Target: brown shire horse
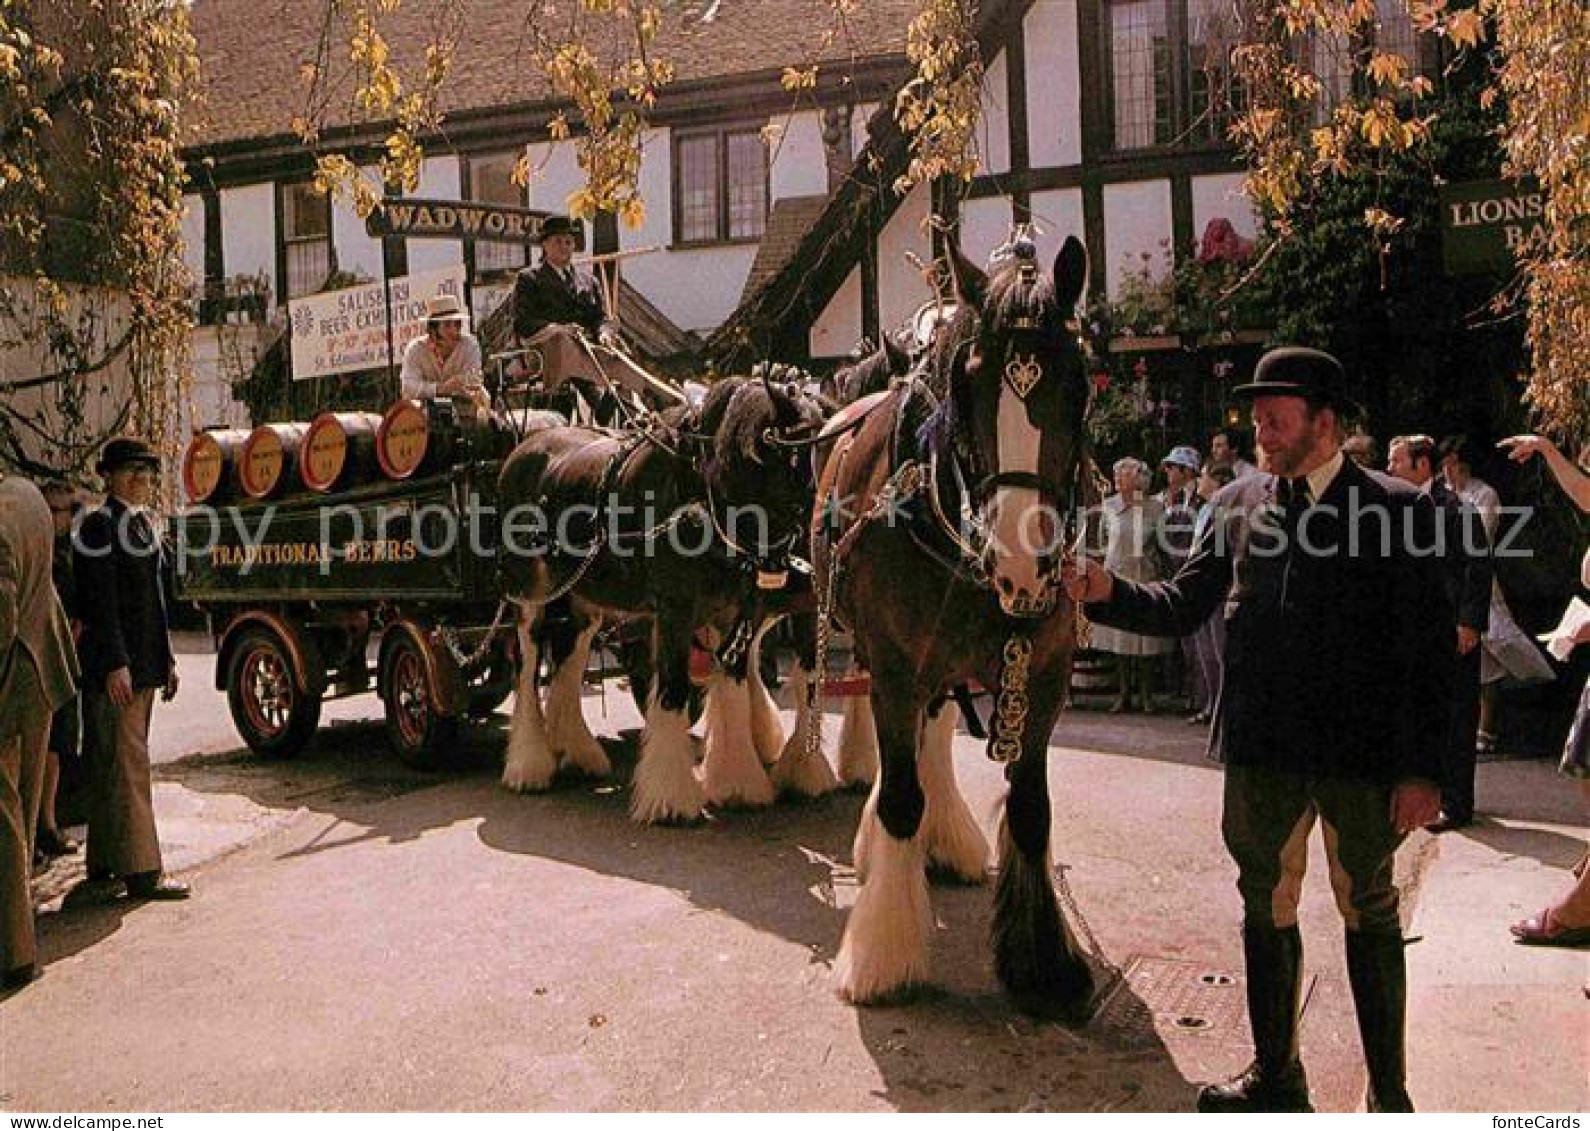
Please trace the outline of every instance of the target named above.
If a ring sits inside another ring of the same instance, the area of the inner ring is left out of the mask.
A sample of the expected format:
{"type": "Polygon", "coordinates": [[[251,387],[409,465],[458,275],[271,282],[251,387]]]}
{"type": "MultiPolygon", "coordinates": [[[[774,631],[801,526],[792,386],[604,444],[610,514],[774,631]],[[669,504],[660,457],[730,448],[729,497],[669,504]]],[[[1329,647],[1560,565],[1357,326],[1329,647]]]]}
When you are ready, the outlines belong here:
{"type": "Polygon", "coordinates": [[[857,832],[853,859],[864,882],[835,963],[840,993],[854,1003],[876,1002],[925,979],[932,925],[925,868],[943,849],[955,872],[981,874],[985,846],[955,788],[948,754],[954,719],[946,698],[955,686],[973,678],[999,691],[989,755],[1004,762],[1009,791],[1002,828],[992,939],[997,976],[1022,1007],[1039,1013],[1074,1013],[1088,1003],[1093,979],[1060,912],[1051,874],[1046,749],[1067,685],[1075,633],[1074,609],[1058,584],[1065,509],[1072,507],[1084,456],[1083,418],[1088,397],[1083,352],[1070,319],[1088,270],[1084,248],[1068,238],[1047,278],[1039,269],[1031,241],[1019,237],[992,279],[951,251],[959,309],[936,333],[920,372],[894,391],[830,451],[821,471],[812,531],[818,594],[854,634],[858,656],[869,670],[881,772],[857,832]]]}
{"type": "MultiPolygon", "coordinates": [[[[498,504],[503,514],[499,565],[504,595],[519,606],[520,676],[502,784],[518,792],[546,789],[560,761],[587,774],[605,775],[608,761],[580,716],[579,683],[590,642],[604,619],[643,618],[651,622],[651,684],[639,761],[632,781],[631,816],[645,823],[696,819],[705,801],[745,801],[757,787],[739,784],[749,775],[772,798],[754,746],[776,748],[782,738],[758,738],[755,707],[730,708],[707,739],[706,792],[696,776],[688,710],[690,650],[699,634],[723,643],[761,604],[760,587],[777,583],[802,547],[813,495],[809,441],[822,422],[819,405],[790,385],[732,377],[713,386],[698,410],[675,409],[619,434],[578,427],[551,427],[530,433],[515,449],[500,472],[498,504]],[[552,665],[545,711],[535,682],[540,656],[538,625],[547,607],[565,596],[570,641],[549,653],[552,665]],[[726,759],[734,763],[726,773],[713,768],[726,759]]],[[[744,678],[723,691],[745,697],[744,678]]]]}

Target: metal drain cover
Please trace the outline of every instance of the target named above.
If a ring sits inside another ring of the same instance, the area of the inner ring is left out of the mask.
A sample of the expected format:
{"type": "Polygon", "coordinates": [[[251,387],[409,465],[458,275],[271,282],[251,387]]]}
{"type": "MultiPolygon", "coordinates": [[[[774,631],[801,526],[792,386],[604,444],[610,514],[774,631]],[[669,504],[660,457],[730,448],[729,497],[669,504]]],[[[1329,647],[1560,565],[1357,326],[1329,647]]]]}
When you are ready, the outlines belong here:
{"type": "MultiPolygon", "coordinates": [[[[1139,955],[1129,959],[1120,981],[1116,982],[1088,1028],[1113,1042],[1130,1045],[1149,1043],[1171,1044],[1190,1042],[1247,1045],[1249,1041],[1244,980],[1240,974],[1192,961],[1139,955]]],[[[1313,978],[1305,984],[1304,1010],[1312,993],[1313,978]]]]}

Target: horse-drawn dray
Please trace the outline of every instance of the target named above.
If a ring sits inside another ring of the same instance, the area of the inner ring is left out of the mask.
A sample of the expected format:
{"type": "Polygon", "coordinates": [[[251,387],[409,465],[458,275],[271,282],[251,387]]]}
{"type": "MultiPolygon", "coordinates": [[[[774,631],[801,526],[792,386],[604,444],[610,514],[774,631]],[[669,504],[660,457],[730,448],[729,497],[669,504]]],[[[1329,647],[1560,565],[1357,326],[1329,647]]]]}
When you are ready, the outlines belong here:
{"type": "Polygon", "coordinates": [[[503,622],[495,574],[497,476],[514,436],[498,424],[443,402],[399,401],[387,414],[328,413],[311,422],[265,425],[249,433],[207,433],[195,438],[184,460],[184,486],[193,504],[178,516],[178,595],[207,612],[217,644],[216,686],[226,692],[237,730],[253,751],[284,757],[298,752],[315,732],[324,700],[375,691],[384,705],[388,732],[396,751],[416,763],[433,763],[449,749],[463,719],[493,710],[512,690],[514,669],[511,627],[503,622]],[[366,659],[370,642],[376,643],[374,665],[366,659]]]}

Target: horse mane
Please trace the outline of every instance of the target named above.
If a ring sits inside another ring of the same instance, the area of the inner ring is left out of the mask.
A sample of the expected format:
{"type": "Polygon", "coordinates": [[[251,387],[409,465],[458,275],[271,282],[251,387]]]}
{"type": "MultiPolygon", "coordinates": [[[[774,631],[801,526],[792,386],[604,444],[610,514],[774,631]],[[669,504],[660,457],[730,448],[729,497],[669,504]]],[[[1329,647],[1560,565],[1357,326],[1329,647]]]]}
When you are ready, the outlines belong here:
{"type": "Polygon", "coordinates": [[[803,417],[797,395],[779,383],[738,376],[720,381],[710,389],[700,409],[696,427],[699,432],[713,437],[714,448],[720,453],[733,452],[746,459],[758,460],[763,433],[768,427],[787,428],[802,422],[803,417]]]}

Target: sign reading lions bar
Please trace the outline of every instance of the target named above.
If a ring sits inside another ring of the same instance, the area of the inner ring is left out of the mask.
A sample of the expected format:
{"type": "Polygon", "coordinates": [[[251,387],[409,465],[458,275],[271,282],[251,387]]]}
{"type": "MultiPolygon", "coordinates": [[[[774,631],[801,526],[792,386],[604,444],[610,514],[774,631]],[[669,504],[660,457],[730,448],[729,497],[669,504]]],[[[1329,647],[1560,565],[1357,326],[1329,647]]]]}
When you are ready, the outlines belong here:
{"type": "MultiPolygon", "coordinates": [[[[386,367],[388,360],[387,308],[386,287],[376,282],[293,300],[288,303],[293,377],[299,380],[386,367]]],[[[394,363],[400,363],[406,344],[423,333],[427,299],[445,293],[464,299],[464,267],[458,265],[392,279],[389,283],[393,315],[392,351],[394,363]]]]}
{"type": "Polygon", "coordinates": [[[1443,185],[1440,190],[1444,262],[1448,274],[1507,273],[1514,268],[1517,254],[1533,239],[1543,224],[1544,199],[1536,182],[1527,179],[1517,182],[1493,180],[1443,185]]]}
{"type": "Polygon", "coordinates": [[[437,238],[526,244],[534,242],[548,213],[515,207],[460,201],[388,198],[366,219],[367,233],[373,237],[437,238]]]}

